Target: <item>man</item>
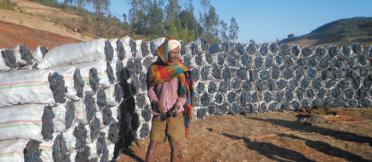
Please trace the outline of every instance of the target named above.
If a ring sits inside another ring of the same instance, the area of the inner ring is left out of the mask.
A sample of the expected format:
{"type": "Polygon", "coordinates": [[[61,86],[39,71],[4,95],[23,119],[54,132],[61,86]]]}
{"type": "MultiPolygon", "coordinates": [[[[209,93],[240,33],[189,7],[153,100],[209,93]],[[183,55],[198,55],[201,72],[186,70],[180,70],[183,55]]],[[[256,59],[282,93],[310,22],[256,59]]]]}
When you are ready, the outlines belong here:
{"type": "Polygon", "coordinates": [[[179,41],[172,39],[166,39],[165,41],[156,51],[158,58],[149,68],[147,82],[148,92],[148,96],[152,104],[153,116],[151,133],[150,134],[150,142],[145,161],[150,162],[154,160],[154,153],[159,143],[165,142],[168,136],[171,148],[171,161],[175,162],[177,157],[179,141],[183,139],[184,135],[188,135],[188,122],[191,116],[191,98],[193,94],[191,74],[188,68],[181,62],[180,53],[181,45],[179,41]]]}

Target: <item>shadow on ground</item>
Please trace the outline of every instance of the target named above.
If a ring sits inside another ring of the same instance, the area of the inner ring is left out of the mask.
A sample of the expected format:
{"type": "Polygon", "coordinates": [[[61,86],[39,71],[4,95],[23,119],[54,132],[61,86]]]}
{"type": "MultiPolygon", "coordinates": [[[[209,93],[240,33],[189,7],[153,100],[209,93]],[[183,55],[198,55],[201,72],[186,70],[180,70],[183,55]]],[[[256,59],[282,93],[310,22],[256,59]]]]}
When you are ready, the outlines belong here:
{"type": "Polygon", "coordinates": [[[368,143],[371,147],[372,145],[372,138],[370,137],[363,136],[353,133],[346,132],[342,131],[319,127],[311,125],[303,125],[295,121],[290,121],[278,119],[264,119],[253,117],[247,117],[250,119],[261,121],[268,122],[274,125],[278,125],[284,127],[290,128],[290,129],[302,131],[307,132],[313,132],[321,134],[326,136],[330,136],[341,140],[354,142],[361,143],[368,143]]]}
{"type": "Polygon", "coordinates": [[[359,156],[343,150],[339,148],[330,145],[330,144],[320,141],[315,141],[292,135],[282,134],[280,134],[280,136],[295,139],[303,140],[307,146],[331,156],[333,156],[346,159],[348,161],[357,161],[359,162],[370,161],[363,158],[359,156]]]}
{"type": "Polygon", "coordinates": [[[237,140],[242,140],[246,143],[247,147],[248,148],[256,151],[260,154],[265,156],[273,160],[279,161],[281,162],[294,161],[313,162],[313,160],[311,160],[306,157],[302,154],[285,148],[280,147],[270,143],[262,142],[258,142],[252,141],[246,137],[242,137],[227,133],[225,133],[221,134],[229,138],[237,140]]]}

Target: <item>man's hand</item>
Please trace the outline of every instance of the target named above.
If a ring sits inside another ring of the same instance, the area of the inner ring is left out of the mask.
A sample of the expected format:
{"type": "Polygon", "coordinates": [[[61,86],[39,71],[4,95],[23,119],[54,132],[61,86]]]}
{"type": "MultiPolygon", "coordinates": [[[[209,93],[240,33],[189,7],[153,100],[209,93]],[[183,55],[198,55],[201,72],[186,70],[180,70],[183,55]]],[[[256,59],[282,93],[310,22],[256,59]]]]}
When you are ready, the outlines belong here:
{"type": "Polygon", "coordinates": [[[161,113],[165,113],[165,108],[158,102],[155,103],[158,108],[160,112],[161,113]]]}
{"type": "Polygon", "coordinates": [[[175,105],[175,110],[177,110],[178,111],[181,107],[179,105],[175,105]]]}

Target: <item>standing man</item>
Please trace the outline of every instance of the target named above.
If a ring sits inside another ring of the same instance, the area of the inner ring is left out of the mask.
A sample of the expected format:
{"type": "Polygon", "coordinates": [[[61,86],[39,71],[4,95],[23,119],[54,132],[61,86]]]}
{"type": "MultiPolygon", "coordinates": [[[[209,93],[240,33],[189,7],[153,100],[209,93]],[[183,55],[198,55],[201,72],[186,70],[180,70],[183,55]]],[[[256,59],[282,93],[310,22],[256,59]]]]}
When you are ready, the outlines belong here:
{"type": "Polygon", "coordinates": [[[153,114],[152,127],[150,135],[150,142],[146,157],[146,162],[152,162],[154,159],[154,153],[159,143],[164,143],[168,137],[171,148],[171,162],[176,162],[177,155],[179,151],[178,149],[179,141],[183,139],[184,135],[188,136],[189,121],[191,117],[191,98],[194,94],[192,87],[192,79],[190,70],[182,62],[180,58],[180,53],[181,45],[179,41],[172,39],[166,39],[165,41],[156,51],[158,58],[150,67],[147,76],[148,96],[152,105],[153,114]]]}

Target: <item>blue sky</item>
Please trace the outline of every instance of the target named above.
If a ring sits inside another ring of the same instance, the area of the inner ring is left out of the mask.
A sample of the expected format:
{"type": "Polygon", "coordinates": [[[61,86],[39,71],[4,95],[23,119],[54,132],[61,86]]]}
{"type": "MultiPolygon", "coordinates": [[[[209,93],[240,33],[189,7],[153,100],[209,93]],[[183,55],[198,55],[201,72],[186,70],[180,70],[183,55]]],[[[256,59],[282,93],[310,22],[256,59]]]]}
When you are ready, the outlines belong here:
{"type": "MultiPolygon", "coordinates": [[[[343,18],[348,18],[360,16],[372,17],[372,0],[211,0],[211,4],[215,7],[220,19],[223,19],[229,26],[231,17],[236,17],[240,29],[239,36],[239,42],[246,43],[254,39],[257,43],[270,42],[280,39],[286,38],[288,34],[292,33],[296,35],[302,35],[310,32],[316,28],[326,23],[343,18]]],[[[111,0],[111,4],[110,8],[112,13],[121,17],[122,13],[127,13],[130,7],[128,1],[129,0],[111,0]]],[[[199,15],[200,7],[200,0],[192,0],[196,11],[195,15],[199,15]]]]}

